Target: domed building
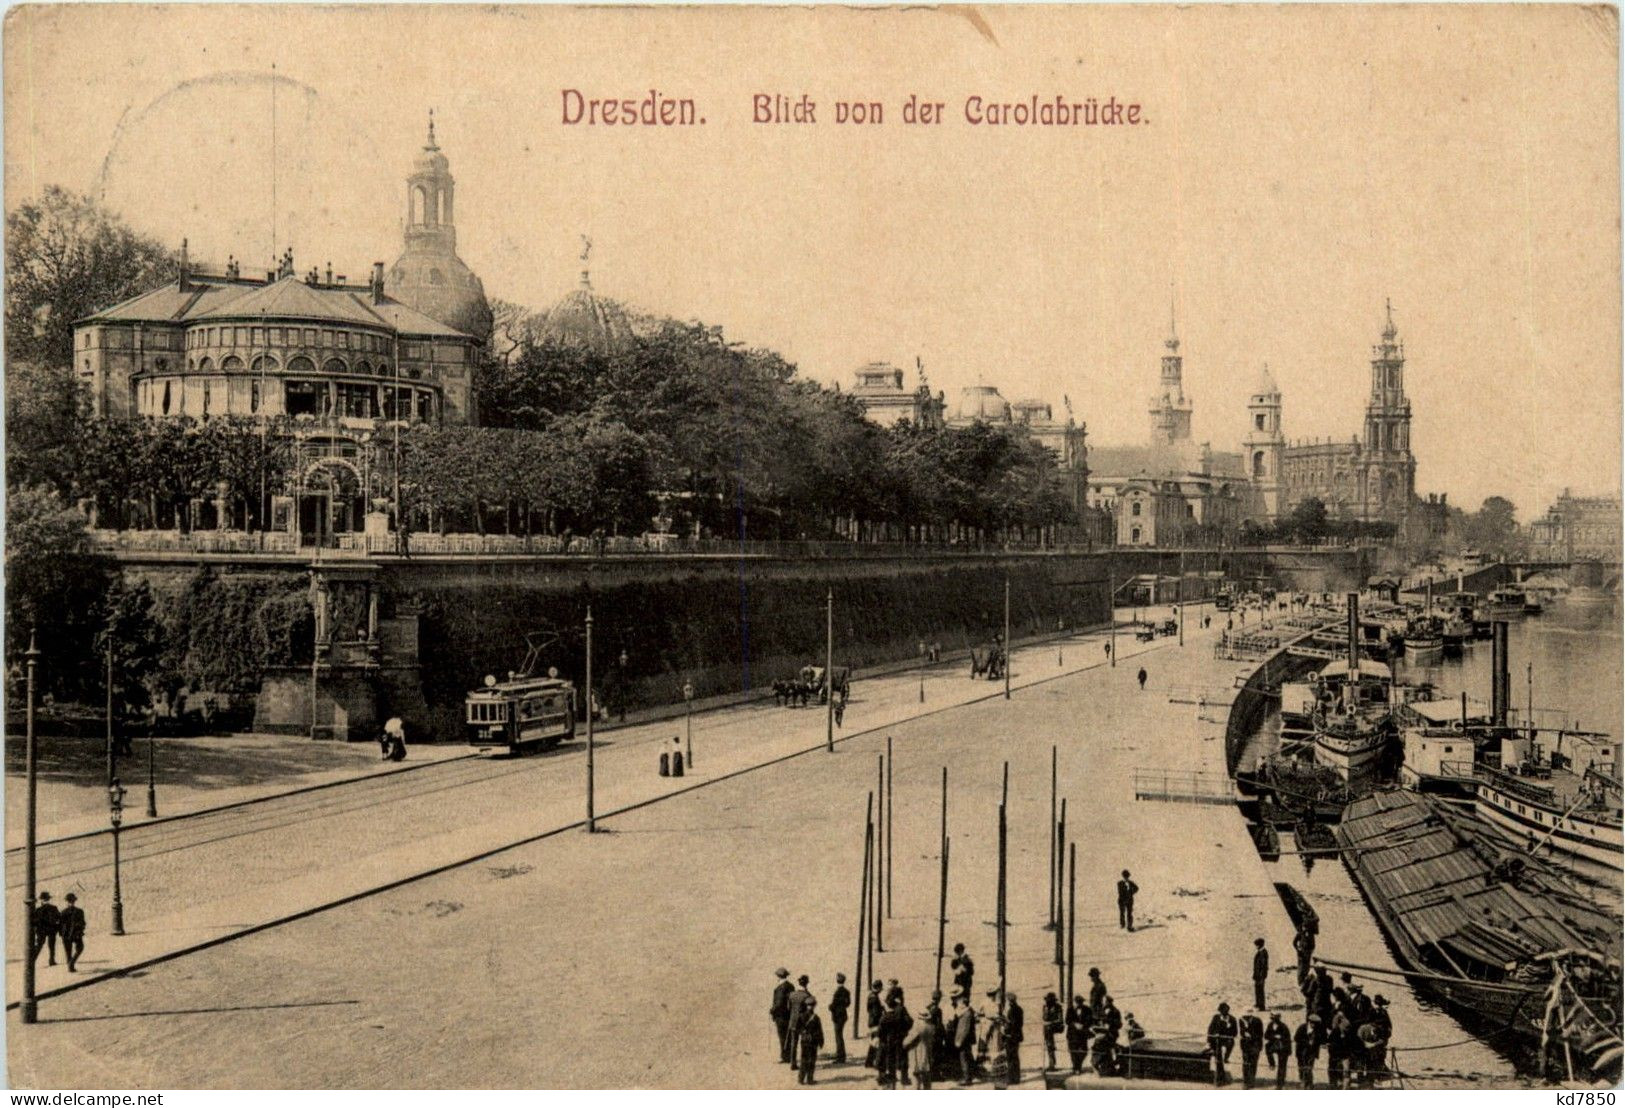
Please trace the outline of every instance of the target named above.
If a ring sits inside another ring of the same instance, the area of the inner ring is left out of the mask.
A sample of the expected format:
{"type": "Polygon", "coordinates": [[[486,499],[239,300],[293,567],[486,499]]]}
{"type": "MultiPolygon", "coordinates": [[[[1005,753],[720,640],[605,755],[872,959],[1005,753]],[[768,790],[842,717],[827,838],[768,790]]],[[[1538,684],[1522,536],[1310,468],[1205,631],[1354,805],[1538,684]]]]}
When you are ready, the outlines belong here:
{"type": "Polygon", "coordinates": [[[432,112],[426,141],[407,180],[407,215],[404,252],[387,271],[386,290],[390,297],[454,329],[487,344],[493,327],[493,315],[480,280],[457,254],[454,215],[455,182],[449,170],[449,162],[436,143],[432,112]]]}
{"type": "Polygon", "coordinates": [[[946,420],[949,426],[964,427],[979,422],[994,424],[1009,424],[1012,419],[1011,407],[994,386],[978,385],[963,388],[946,420]]]}
{"type": "Polygon", "coordinates": [[[616,300],[598,295],[593,289],[588,270],[583,268],[578,288],[563,297],[541,316],[535,328],[537,341],[604,354],[629,347],[636,336],[631,314],[616,300]]]}

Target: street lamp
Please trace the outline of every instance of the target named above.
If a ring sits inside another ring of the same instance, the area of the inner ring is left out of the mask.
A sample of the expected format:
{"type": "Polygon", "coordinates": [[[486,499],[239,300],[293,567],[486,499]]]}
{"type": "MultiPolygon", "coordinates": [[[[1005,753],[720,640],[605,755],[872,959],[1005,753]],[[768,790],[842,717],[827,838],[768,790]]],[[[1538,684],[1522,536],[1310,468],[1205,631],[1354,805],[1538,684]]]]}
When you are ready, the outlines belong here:
{"type": "Polygon", "coordinates": [[[687,765],[692,770],[694,763],[692,752],[692,703],[694,695],[694,688],[691,682],[685,682],[682,691],[685,703],[686,740],[685,744],[687,765]]]}
{"type": "Polygon", "coordinates": [[[123,918],[123,908],[121,892],[120,830],[126,790],[115,777],[108,788],[110,820],[113,846],[113,864],[112,935],[121,936],[125,934],[123,918]]]}
{"type": "Polygon", "coordinates": [[[585,684],[587,753],[586,766],[586,832],[596,832],[594,803],[594,712],[592,682],[592,636],[593,620],[589,604],[585,618],[585,684]]]}
{"type": "Polygon", "coordinates": [[[149,730],[148,754],[148,778],[146,815],[148,819],[155,819],[157,815],[155,788],[155,779],[154,736],[149,730]]]}
{"type": "Polygon", "coordinates": [[[35,995],[35,962],[37,954],[34,918],[36,895],[36,852],[37,776],[34,716],[36,664],[40,654],[31,630],[30,642],[26,655],[26,786],[25,921],[24,932],[26,947],[23,969],[23,994],[19,1007],[20,1022],[31,1024],[37,1021],[37,1001],[35,995]]]}
{"type": "Polygon", "coordinates": [[[628,661],[627,651],[623,648],[618,655],[619,673],[618,681],[619,689],[619,720],[624,724],[626,717],[627,683],[626,672],[628,661]]]}

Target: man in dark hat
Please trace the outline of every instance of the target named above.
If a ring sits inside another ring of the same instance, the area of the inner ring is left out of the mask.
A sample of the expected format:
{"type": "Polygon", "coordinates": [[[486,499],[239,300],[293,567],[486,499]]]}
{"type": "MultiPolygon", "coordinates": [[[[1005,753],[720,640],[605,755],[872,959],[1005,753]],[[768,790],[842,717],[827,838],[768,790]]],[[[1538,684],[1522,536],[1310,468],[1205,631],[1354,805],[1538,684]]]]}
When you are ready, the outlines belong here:
{"type": "Polygon", "coordinates": [[[774,971],[778,981],[773,991],[770,1013],[775,1029],[780,1051],[780,1061],[788,1065],[792,1062],[792,1044],[789,1037],[790,1008],[789,997],[794,990],[789,980],[789,971],[782,967],[774,971]]]}
{"type": "Polygon", "coordinates": [[[59,926],[65,956],[69,972],[75,972],[77,962],[82,955],[84,947],[84,936],[86,929],[86,918],[83,910],[78,907],[76,894],[70,892],[65,896],[66,906],[60,911],[59,926]]]}
{"type": "Polygon", "coordinates": [[[1118,1039],[1122,1026],[1122,1017],[1112,997],[1108,995],[1103,1000],[1100,1014],[1094,1023],[1093,1064],[1097,1074],[1108,1075],[1115,1073],[1118,1039]]]}
{"type": "Polygon", "coordinates": [[[815,1083],[814,1075],[819,1051],[824,1043],[823,1027],[817,1011],[815,998],[809,993],[804,1000],[799,1018],[795,1020],[797,1042],[798,1068],[798,1083],[810,1085],[815,1083]]]}
{"type": "Polygon", "coordinates": [[[1138,671],[1137,677],[1139,688],[1143,691],[1147,681],[1148,675],[1145,668],[1141,667],[1138,671]]]}
{"type": "Polygon", "coordinates": [[[1008,1064],[1008,1083],[1013,1086],[1021,1083],[1020,1048],[1024,1038],[1024,1011],[1020,1006],[1014,993],[1007,993],[1004,1018],[1005,1026],[1003,1036],[1008,1064]]]}
{"type": "Polygon", "coordinates": [[[1092,1015],[1097,1023],[1102,1018],[1107,996],[1107,989],[1102,979],[1100,970],[1092,966],[1087,973],[1091,982],[1089,996],[1089,1002],[1092,1015]]]}
{"type": "Polygon", "coordinates": [[[1293,1033],[1294,1053],[1296,1058],[1301,1085],[1305,1089],[1314,1089],[1313,1072],[1320,1050],[1324,1026],[1319,1014],[1310,1013],[1293,1033]]]}
{"type": "Polygon", "coordinates": [[[1252,966],[1252,977],[1255,994],[1255,1010],[1266,1010],[1266,1004],[1264,988],[1269,970],[1269,958],[1264,938],[1255,939],[1255,950],[1252,966]]]}
{"type": "Polygon", "coordinates": [[[806,1016],[806,1003],[812,996],[808,987],[810,979],[805,973],[796,978],[797,988],[788,996],[789,1020],[787,1030],[787,1036],[791,1049],[792,1064],[796,1064],[800,1027],[806,1016]]]}
{"type": "Polygon", "coordinates": [[[1264,1032],[1265,1054],[1267,1060],[1275,1072],[1276,1088],[1280,1090],[1286,1087],[1288,1061],[1292,1054],[1292,1039],[1291,1032],[1278,1013],[1272,1013],[1264,1032]]]}
{"type": "Polygon", "coordinates": [[[1239,1020],[1238,1043],[1242,1061],[1242,1071],[1244,1088],[1251,1089],[1255,1087],[1257,1076],[1259,1058],[1263,1051],[1265,1030],[1264,1025],[1255,1012],[1248,1012],[1239,1020]]]}
{"type": "Polygon", "coordinates": [[[1065,1012],[1055,992],[1049,992],[1045,996],[1041,1015],[1046,1054],[1046,1069],[1057,1069],[1056,1040],[1057,1036],[1063,1033],[1065,1025],[1065,1012]]]}
{"type": "Polygon", "coordinates": [[[907,1063],[903,1046],[913,1026],[913,1019],[903,1006],[901,997],[894,995],[888,1003],[876,1029],[875,1035],[879,1048],[879,1084],[885,1088],[895,1088],[900,1075],[902,1084],[912,1085],[907,1073],[907,1063]]]}
{"type": "Polygon", "coordinates": [[[41,949],[48,946],[49,950],[48,965],[56,965],[56,947],[60,924],[60,913],[56,906],[51,903],[51,894],[47,891],[40,891],[33,915],[34,939],[34,949],[31,957],[37,961],[37,956],[41,949]]]}
{"type": "Polygon", "coordinates": [[[1087,1056],[1090,1036],[1093,1029],[1093,1014],[1081,995],[1074,996],[1065,1016],[1067,1045],[1073,1074],[1081,1073],[1087,1056]]]}
{"type": "Polygon", "coordinates": [[[1380,994],[1375,997],[1369,1018],[1361,1029],[1361,1038],[1367,1045],[1367,1072],[1369,1078],[1375,1079],[1387,1076],[1387,1054],[1393,1028],[1391,1016],[1388,1010],[1388,1000],[1380,994]]]}
{"type": "Polygon", "coordinates": [[[1234,1048],[1238,1033],[1237,1020],[1231,1015],[1228,1003],[1221,1002],[1207,1029],[1207,1040],[1210,1054],[1213,1060],[1215,1085],[1219,1087],[1228,1083],[1227,1062],[1234,1048]]]}
{"type": "Polygon", "coordinates": [[[954,1019],[952,1044],[959,1060],[961,1069],[961,1086],[969,1086],[975,1078],[976,1016],[967,996],[957,996],[954,1001],[957,1014],[954,1019]]]}
{"type": "Polygon", "coordinates": [[[904,996],[904,991],[897,979],[888,979],[885,997],[885,1002],[889,1008],[893,997],[906,1004],[904,996]]]}
{"type": "Polygon", "coordinates": [[[1139,890],[1137,884],[1132,881],[1129,870],[1122,870],[1121,878],[1117,883],[1117,902],[1119,910],[1120,926],[1131,933],[1134,929],[1134,897],[1139,890]]]}
{"type": "Polygon", "coordinates": [[[869,1036],[870,1040],[866,1055],[865,1064],[867,1068],[877,1068],[879,1060],[879,1042],[874,1033],[878,1027],[885,1011],[885,1007],[882,997],[883,983],[877,979],[871,983],[870,990],[866,998],[866,1015],[868,1020],[869,1036]]]}
{"type": "Polygon", "coordinates": [[[836,985],[829,1007],[835,1042],[834,1063],[839,1064],[846,1062],[846,1054],[844,1032],[851,1003],[851,994],[845,983],[846,979],[844,973],[836,973],[836,985]]]}

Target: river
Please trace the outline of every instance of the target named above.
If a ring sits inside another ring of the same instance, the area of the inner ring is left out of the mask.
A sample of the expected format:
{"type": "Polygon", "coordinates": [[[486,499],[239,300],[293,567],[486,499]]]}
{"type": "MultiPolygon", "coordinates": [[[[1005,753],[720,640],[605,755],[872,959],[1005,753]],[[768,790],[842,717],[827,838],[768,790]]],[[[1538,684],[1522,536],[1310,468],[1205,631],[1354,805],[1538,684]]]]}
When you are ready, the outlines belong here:
{"type": "MultiPolygon", "coordinates": [[[[1596,602],[1558,601],[1539,616],[1511,621],[1508,636],[1513,704],[1522,716],[1529,702],[1531,672],[1536,722],[1548,725],[1576,726],[1620,735],[1625,732],[1622,686],[1625,657],[1617,598],[1596,602]]],[[[1428,1081],[1463,1082],[1498,1088],[1518,1079],[1511,1059],[1492,1038],[1487,1042],[1402,983],[1367,980],[1364,986],[1390,999],[1401,1068],[1428,1081]]],[[[1384,937],[1342,863],[1285,856],[1275,865],[1277,881],[1289,883],[1306,895],[1322,918],[1318,954],[1349,963],[1395,965],[1384,937]]],[[[1397,679],[1408,682],[1429,681],[1449,695],[1464,691],[1487,704],[1490,698],[1491,644],[1486,640],[1469,644],[1461,656],[1418,667],[1401,660],[1395,667],[1397,679]]],[[[1272,713],[1250,745],[1257,749],[1272,749],[1279,732],[1279,716],[1272,713]]]]}

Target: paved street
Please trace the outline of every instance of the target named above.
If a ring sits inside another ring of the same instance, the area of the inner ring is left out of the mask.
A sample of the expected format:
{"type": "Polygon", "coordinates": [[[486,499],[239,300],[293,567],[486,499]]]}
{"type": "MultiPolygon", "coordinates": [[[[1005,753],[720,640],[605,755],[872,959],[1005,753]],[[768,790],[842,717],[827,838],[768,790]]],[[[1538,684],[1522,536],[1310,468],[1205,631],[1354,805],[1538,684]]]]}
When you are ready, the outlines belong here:
{"type": "MultiPolygon", "coordinates": [[[[1209,641],[1195,636],[1182,652],[1165,639],[1114,669],[1101,664],[1064,676],[1053,646],[1017,652],[1017,693],[1010,703],[955,669],[927,679],[927,707],[995,695],[781,763],[606,820],[603,835],[563,834],[140,972],[43,1001],[39,1026],[10,1025],[14,1084],[116,1083],[177,1086],[790,1087],[794,1075],[774,1061],[766,1010],[775,965],[812,975],[815,995],[826,1002],[837,969],[853,975],[864,800],[888,731],[896,741],[895,909],[877,972],[901,979],[916,1007],[932,986],[936,932],[938,792],[942,765],[950,766],[949,830],[953,840],[948,943],[964,940],[978,958],[979,982],[992,978],[996,806],[1002,762],[1011,768],[1010,980],[1035,1028],[1026,1064],[1039,1057],[1036,1013],[1053,977],[1053,937],[1045,931],[1049,747],[1057,743],[1079,857],[1079,971],[1098,965],[1121,1007],[1154,1032],[1199,1033],[1218,998],[1245,1005],[1252,937],[1261,934],[1284,966],[1292,930],[1270,883],[1286,870],[1259,862],[1235,809],[1133,802],[1134,768],[1222,769],[1222,723],[1200,721],[1190,691],[1229,689],[1239,666],[1213,659],[1209,641]],[[1141,932],[1117,929],[1111,881],[1126,866],[1141,886],[1141,932]],[[1143,693],[1133,679],[1142,661],[1151,677],[1143,693]]],[[[518,775],[270,833],[285,854],[345,859],[346,836],[383,819],[399,835],[454,808],[469,830],[406,839],[414,858],[578,816],[580,756],[528,760],[518,775]],[[496,803],[524,805],[526,814],[498,820],[496,803]]],[[[705,772],[817,744],[816,713],[761,708],[697,725],[695,751],[705,772]]],[[[174,905],[221,882],[224,863],[266,882],[236,905],[288,906],[301,885],[239,845],[191,878],[168,874],[174,905]]],[[[666,725],[637,741],[627,734],[600,761],[605,811],[673,784],[638,770],[672,729],[666,725]]],[[[917,678],[907,676],[859,685],[848,727],[919,711],[917,678]]],[[[1461,1039],[1460,1027],[1392,989],[1399,1046],[1461,1039]]],[[[395,855],[383,835],[348,863],[332,863],[324,887],[388,872],[395,855]]],[[[1273,977],[1270,992],[1290,1014],[1298,1000],[1290,971],[1273,977]]],[[[1506,1076],[1511,1068],[1478,1047],[1465,1068],[1506,1076]]],[[[861,1066],[822,1072],[835,1087],[871,1083],[861,1066]]],[[[1374,927],[1357,936],[1321,935],[1324,952],[1369,944],[1374,927]]],[[[110,944],[93,912],[89,956],[103,959],[110,944]]],[[[225,923],[227,899],[198,905],[225,923]]]]}
{"type": "MultiPolygon", "coordinates": [[[[79,971],[94,974],[141,963],[574,824],[585,816],[585,743],[578,741],[538,757],[465,759],[131,830],[122,835],[122,888],[127,935],[88,954],[79,971]]],[[[820,746],[826,733],[822,708],[783,709],[769,701],[695,716],[693,746],[697,769],[680,780],[657,776],[657,758],[684,729],[680,719],[609,731],[596,744],[597,810],[609,812],[820,746]]],[[[969,680],[965,663],[954,662],[925,672],[922,704],[920,671],[857,681],[839,735],[879,727],[1002,692],[1002,683],[969,680]]],[[[112,895],[111,838],[101,835],[49,845],[40,851],[37,881],[59,899],[69,890],[78,894],[95,932],[106,933],[112,895]]],[[[1104,665],[1098,635],[1017,650],[1012,683],[1027,685],[1067,673],[1065,651],[1072,647],[1072,668],[1104,665]]],[[[75,982],[64,966],[41,962],[37,988],[42,992],[75,982]]],[[[7,886],[15,896],[23,883],[21,852],[7,854],[7,886]]],[[[1173,640],[1141,645],[1119,634],[1120,656],[1161,648],[1173,640]]],[[[21,935],[9,935],[8,962],[20,964],[21,935]]],[[[8,977],[8,1003],[20,996],[20,974],[8,977]]]]}

